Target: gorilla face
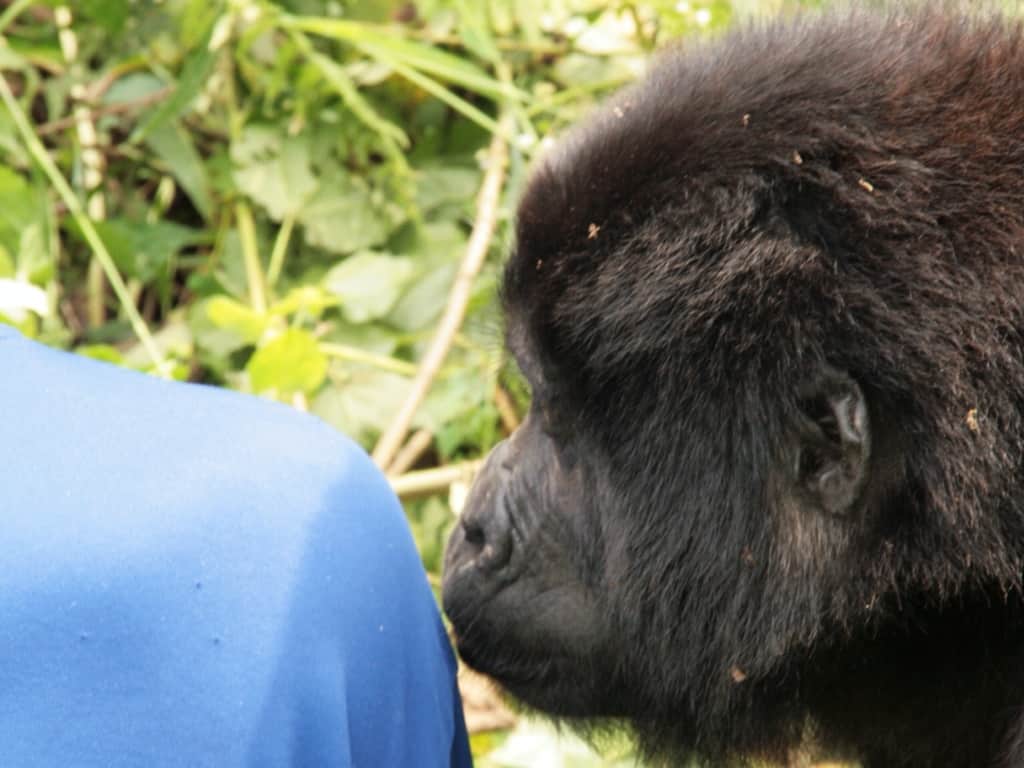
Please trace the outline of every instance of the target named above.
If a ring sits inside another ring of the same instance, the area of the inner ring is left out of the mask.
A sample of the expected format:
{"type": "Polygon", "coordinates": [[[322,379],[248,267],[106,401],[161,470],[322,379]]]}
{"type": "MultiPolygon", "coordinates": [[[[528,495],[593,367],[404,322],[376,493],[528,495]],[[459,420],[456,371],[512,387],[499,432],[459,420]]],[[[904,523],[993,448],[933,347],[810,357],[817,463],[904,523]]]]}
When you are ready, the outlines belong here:
{"type": "Polygon", "coordinates": [[[442,598],[462,657],[530,705],[566,718],[624,717],[650,748],[735,763],[746,755],[781,756],[810,729],[832,754],[859,757],[867,766],[981,766],[1001,751],[1024,758],[1024,746],[1006,747],[1007,714],[1024,702],[1017,672],[1024,636],[1019,594],[1024,548],[1024,258],[1024,177],[1005,169],[1024,167],[1024,88],[1005,73],[1024,71],[1020,29],[920,10],[899,20],[851,13],[741,33],[698,53],[669,53],[647,78],[566,139],[537,169],[518,209],[516,240],[502,283],[508,345],[534,392],[530,413],[520,430],[495,449],[478,479],[447,550],[442,598]]]}
{"type": "MultiPolygon", "coordinates": [[[[710,582],[704,571],[719,569],[700,548],[708,545],[697,526],[708,524],[722,537],[710,543],[730,550],[714,558],[725,565],[720,581],[763,607],[715,604],[727,623],[744,620],[744,610],[764,619],[764,605],[777,603],[741,577],[757,571],[754,543],[770,535],[764,501],[776,494],[778,506],[825,518],[846,516],[862,498],[870,452],[869,419],[862,391],[851,378],[830,369],[803,388],[784,460],[785,471],[772,482],[755,468],[739,476],[738,461],[722,468],[711,459],[726,448],[711,438],[692,439],[702,420],[677,419],[677,424],[660,424],[662,409],[653,408],[646,423],[633,421],[633,434],[619,435],[623,419],[636,419],[635,411],[613,416],[610,402],[577,411],[567,383],[557,383],[558,369],[545,373],[524,335],[509,344],[535,392],[531,409],[520,429],[494,449],[477,479],[446,553],[443,606],[454,625],[459,653],[468,664],[494,677],[519,700],[557,716],[573,718],[627,717],[664,705],[666,683],[674,700],[691,690],[695,703],[724,688],[727,693],[747,676],[731,638],[706,636],[723,632],[706,604],[715,593],[693,589],[710,582]],[[741,518],[763,515],[744,538],[722,528],[724,518],[735,512],[741,518]],[[666,653],[692,661],[683,668],[638,664],[638,658],[664,659],[666,653]],[[605,430],[586,425],[597,418],[610,422],[605,430]],[[674,471],[667,467],[667,456],[684,462],[674,471]]],[[[630,372],[613,391],[631,391],[651,387],[651,382],[630,372]]],[[[782,649],[792,638],[777,630],[755,634],[758,640],[782,649]]],[[[741,633],[744,626],[725,627],[728,635],[741,633]]]]}
{"type": "Polygon", "coordinates": [[[616,714],[613,681],[597,672],[611,669],[611,629],[603,612],[602,573],[594,568],[594,551],[580,545],[585,541],[600,546],[594,509],[583,482],[584,471],[538,424],[538,416],[533,412],[515,434],[493,450],[472,491],[463,518],[450,543],[446,559],[445,606],[458,628],[458,649],[467,663],[491,674],[520,699],[536,707],[567,716],[616,714]]]}

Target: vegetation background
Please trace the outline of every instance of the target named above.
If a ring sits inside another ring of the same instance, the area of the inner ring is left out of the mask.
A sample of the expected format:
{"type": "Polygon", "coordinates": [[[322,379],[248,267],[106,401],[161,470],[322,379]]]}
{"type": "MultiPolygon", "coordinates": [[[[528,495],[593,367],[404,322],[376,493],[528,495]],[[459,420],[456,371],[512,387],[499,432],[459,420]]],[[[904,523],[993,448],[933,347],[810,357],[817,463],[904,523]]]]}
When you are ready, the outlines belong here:
{"type": "MultiPolygon", "coordinates": [[[[429,577],[438,583],[442,549],[477,459],[517,424],[530,396],[504,357],[495,293],[514,205],[532,162],[568,124],[585,114],[601,96],[641,75],[652,51],[672,39],[688,46],[750,16],[817,6],[822,0],[418,0],[78,0],[70,2],[0,1],[0,319],[51,345],[158,375],[214,384],[287,402],[318,415],[371,450],[400,493],[429,577]]],[[[634,765],[628,746],[612,737],[600,754],[578,741],[508,712],[487,688],[467,680],[464,687],[475,752],[482,767],[634,765]]]]}

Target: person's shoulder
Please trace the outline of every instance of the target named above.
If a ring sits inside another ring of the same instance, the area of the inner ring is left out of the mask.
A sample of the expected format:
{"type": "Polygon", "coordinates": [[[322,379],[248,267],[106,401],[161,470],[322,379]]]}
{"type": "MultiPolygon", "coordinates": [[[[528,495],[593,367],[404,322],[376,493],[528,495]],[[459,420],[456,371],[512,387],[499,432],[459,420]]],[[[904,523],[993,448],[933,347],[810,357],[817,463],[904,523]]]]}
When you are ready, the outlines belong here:
{"type": "Polygon", "coordinates": [[[382,474],[359,445],[318,418],[284,404],[206,384],[171,381],[53,349],[0,327],[0,397],[13,415],[7,426],[29,454],[34,445],[49,465],[90,466],[98,477],[116,473],[127,490],[139,484],[200,488],[220,495],[219,506],[248,504],[252,511],[281,509],[280,514],[296,514],[295,507],[319,498],[318,508],[373,509],[386,518],[401,519],[401,510],[382,474]]]}

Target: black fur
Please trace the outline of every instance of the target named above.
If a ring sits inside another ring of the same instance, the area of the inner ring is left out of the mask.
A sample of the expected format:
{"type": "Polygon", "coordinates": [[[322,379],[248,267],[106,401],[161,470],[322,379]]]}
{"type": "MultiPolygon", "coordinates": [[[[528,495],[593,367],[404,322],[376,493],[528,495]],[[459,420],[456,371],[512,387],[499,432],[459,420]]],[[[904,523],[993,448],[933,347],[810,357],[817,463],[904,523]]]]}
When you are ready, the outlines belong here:
{"type": "Polygon", "coordinates": [[[695,754],[711,766],[741,764],[755,756],[779,759],[808,738],[827,756],[861,759],[866,766],[1024,766],[1024,625],[1021,591],[1024,514],[1024,37],[1017,23],[919,10],[905,15],[838,14],[742,31],[700,51],[669,51],[643,83],[624,92],[544,160],[523,198],[503,291],[510,345],[535,391],[531,415],[481,477],[449,549],[444,598],[464,656],[527,702],[567,718],[620,717],[630,720],[648,751],[675,759],[695,754]],[[832,514],[802,489],[808,430],[828,419],[811,400],[836,375],[865,401],[871,432],[864,484],[854,486],[855,502],[832,514]]]}

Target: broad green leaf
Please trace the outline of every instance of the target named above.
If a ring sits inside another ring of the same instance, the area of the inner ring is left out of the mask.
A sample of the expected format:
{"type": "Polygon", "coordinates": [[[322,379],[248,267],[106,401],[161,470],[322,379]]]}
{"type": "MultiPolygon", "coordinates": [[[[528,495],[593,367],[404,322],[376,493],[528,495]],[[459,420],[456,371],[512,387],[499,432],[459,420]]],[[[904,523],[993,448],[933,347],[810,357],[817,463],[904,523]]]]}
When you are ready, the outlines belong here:
{"type": "Polygon", "coordinates": [[[462,230],[451,222],[445,221],[427,225],[420,228],[409,252],[417,271],[408,288],[388,314],[388,323],[404,331],[409,332],[432,326],[446,305],[457,270],[467,243],[466,237],[462,230]]]}
{"type": "Polygon", "coordinates": [[[165,83],[159,78],[147,72],[133,72],[117,79],[103,95],[102,103],[106,105],[123,104],[128,104],[135,102],[159,91],[165,87],[165,83]]]}
{"type": "Polygon", "coordinates": [[[339,374],[345,379],[343,384],[325,387],[311,402],[311,410],[341,431],[356,438],[364,438],[370,434],[380,433],[386,428],[408,394],[411,380],[403,376],[370,368],[359,368],[352,370],[338,363],[339,374]]]}
{"type": "Polygon", "coordinates": [[[128,0],[78,0],[75,4],[76,15],[86,18],[92,23],[100,25],[107,35],[117,35],[123,27],[126,21],[131,15],[131,6],[135,4],[128,0]]]}
{"type": "Polygon", "coordinates": [[[409,259],[392,256],[388,254],[364,250],[336,264],[324,277],[323,286],[341,301],[342,314],[352,323],[361,323],[384,316],[393,306],[415,272],[415,268],[409,259]]]}
{"type": "Polygon", "coordinates": [[[362,95],[343,68],[330,59],[314,51],[310,51],[307,56],[337,92],[351,112],[371,130],[377,133],[392,156],[404,160],[401,150],[409,147],[409,138],[397,125],[382,117],[362,95]]]}
{"type": "Polygon", "coordinates": [[[209,303],[221,297],[211,297],[190,306],[187,313],[188,324],[196,345],[203,354],[203,363],[218,372],[222,372],[231,364],[229,358],[238,351],[253,344],[246,339],[251,337],[249,328],[242,327],[242,332],[238,331],[241,323],[218,325],[210,318],[209,303]]]}
{"type": "MultiPolygon", "coordinates": [[[[147,282],[165,274],[171,259],[184,247],[197,241],[199,236],[197,231],[166,220],[148,222],[142,219],[117,218],[104,221],[93,222],[119,269],[128,277],[134,277],[147,282]]],[[[69,229],[81,237],[76,225],[69,225],[69,229]]]]}
{"type": "Polygon", "coordinates": [[[16,273],[41,285],[51,278],[54,267],[53,249],[50,244],[48,234],[50,230],[49,218],[51,214],[50,204],[44,191],[31,184],[19,174],[8,167],[0,166],[0,245],[14,262],[16,273]]]}
{"type": "Polygon", "coordinates": [[[244,128],[240,138],[231,145],[231,157],[235,167],[233,175],[235,182],[242,191],[265,209],[272,219],[279,221],[288,215],[297,213],[317,189],[317,181],[312,171],[308,139],[304,136],[284,137],[273,127],[262,125],[249,125],[244,128]]]}
{"type": "Polygon", "coordinates": [[[87,358],[119,365],[123,364],[123,357],[118,349],[108,344],[86,344],[73,349],[75,353],[87,358]]]}
{"type": "Polygon", "coordinates": [[[168,122],[153,129],[146,138],[146,143],[165,164],[204,219],[209,219],[212,208],[212,202],[209,183],[202,159],[195,147],[191,134],[184,130],[177,122],[168,122]]]}
{"type": "Polygon", "coordinates": [[[317,191],[299,214],[298,221],[302,225],[306,242],[334,253],[348,253],[382,243],[386,239],[394,224],[386,212],[374,204],[368,187],[362,180],[348,176],[340,171],[326,175],[317,191]]]}
{"type": "Polygon", "coordinates": [[[382,325],[372,323],[352,324],[339,319],[323,338],[324,341],[348,346],[374,354],[386,357],[392,356],[398,346],[399,341],[396,332],[392,329],[382,325]]]}
{"type": "Polygon", "coordinates": [[[255,351],[246,368],[249,374],[252,387],[255,392],[275,391],[280,394],[300,392],[310,394],[319,388],[326,376],[328,364],[327,359],[320,350],[315,339],[307,330],[291,328],[255,351]]]}
{"type": "Polygon", "coordinates": [[[177,79],[174,92],[155,109],[139,126],[132,135],[130,140],[134,143],[142,142],[149,133],[165,123],[178,117],[186,111],[205,85],[212,71],[215,60],[215,55],[204,42],[187,56],[177,79]]]}
{"type": "Polygon", "coordinates": [[[444,205],[455,204],[467,208],[471,207],[476,196],[481,180],[481,173],[473,168],[448,165],[439,165],[416,170],[417,204],[424,213],[428,213],[444,205]]]}
{"type": "Polygon", "coordinates": [[[318,285],[302,285],[289,291],[286,296],[273,304],[268,310],[269,314],[275,316],[287,316],[299,313],[315,319],[319,318],[326,309],[338,305],[338,299],[328,293],[318,285]]]}
{"type": "Polygon", "coordinates": [[[204,303],[206,314],[215,327],[232,332],[239,338],[247,343],[254,343],[258,341],[268,326],[266,316],[259,314],[246,305],[225,296],[216,296],[204,303]]]}

